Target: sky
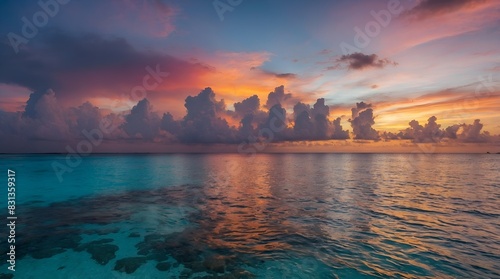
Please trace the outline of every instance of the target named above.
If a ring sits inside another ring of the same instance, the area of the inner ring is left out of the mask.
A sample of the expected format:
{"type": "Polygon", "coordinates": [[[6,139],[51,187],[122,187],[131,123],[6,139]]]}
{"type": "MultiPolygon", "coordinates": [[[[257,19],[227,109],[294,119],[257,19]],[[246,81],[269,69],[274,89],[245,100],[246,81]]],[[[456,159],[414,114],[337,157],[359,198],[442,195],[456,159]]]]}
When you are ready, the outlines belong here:
{"type": "Polygon", "coordinates": [[[237,152],[242,153],[275,152],[500,152],[500,2],[496,0],[373,0],[344,1],[256,0],[125,0],[101,1],[57,0],[23,1],[5,0],[0,5],[0,152],[237,152]]]}

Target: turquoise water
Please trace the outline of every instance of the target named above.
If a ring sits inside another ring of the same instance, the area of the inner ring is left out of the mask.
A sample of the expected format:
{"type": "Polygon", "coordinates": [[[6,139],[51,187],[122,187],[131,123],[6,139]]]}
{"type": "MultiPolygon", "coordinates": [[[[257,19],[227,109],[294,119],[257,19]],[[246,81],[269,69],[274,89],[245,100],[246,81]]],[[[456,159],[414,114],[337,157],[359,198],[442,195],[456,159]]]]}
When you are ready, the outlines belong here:
{"type": "MultiPolygon", "coordinates": [[[[7,168],[16,170],[16,272],[7,270],[7,229],[0,230],[1,278],[36,278],[500,278],[500,156],[493,155],[355,154],[263,154],[252,157],[232,155],[94,155],[86,158],[59,180],[52,169],[52,162],[64,162],[64,155],[1,156],[1,163],[7,189],[7,168]]],[[[7,195],[5,190],[1,201],[2,219],[6,220],[7,195]]]]}

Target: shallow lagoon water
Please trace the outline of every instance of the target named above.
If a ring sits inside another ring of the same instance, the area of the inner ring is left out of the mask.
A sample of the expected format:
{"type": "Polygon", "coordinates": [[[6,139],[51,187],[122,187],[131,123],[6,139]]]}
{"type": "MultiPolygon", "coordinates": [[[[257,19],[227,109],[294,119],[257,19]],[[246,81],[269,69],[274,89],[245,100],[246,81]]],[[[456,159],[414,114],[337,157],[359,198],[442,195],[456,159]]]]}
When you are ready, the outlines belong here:
{"type": "MultiPolygon", "coordinates": [[[[251,157],[227,155],[95,155],[87,157],[59,182],[52,168],[52,162],[64,162],[64,155],[2,156],[2,167],[15,169],[17,182],[16,193],[18,224],[16,228],[16,271],[13,278],[500,278],[500,157],[492,155],[357,154],[264,154],[251,157]]],[[[0,273],[11,274],[3,263],[0,273]]],[[[4,241],[0,250],[4,256],[7,248],[4,241]]],[[[3,230],[0,237],[6,239],[7,233],[3,230]]],[[[0,204],[6,208],[6,198],[0,204]]]]}

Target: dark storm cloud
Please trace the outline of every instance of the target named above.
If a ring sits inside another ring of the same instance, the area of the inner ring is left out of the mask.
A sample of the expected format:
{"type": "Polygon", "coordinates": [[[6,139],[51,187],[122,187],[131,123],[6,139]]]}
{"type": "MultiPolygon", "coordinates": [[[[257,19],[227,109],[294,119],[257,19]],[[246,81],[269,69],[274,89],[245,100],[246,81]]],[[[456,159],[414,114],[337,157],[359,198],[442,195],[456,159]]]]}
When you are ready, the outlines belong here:
{"type": "Polygon", "coordinates": [[[57,93],[59,98],[65,98],[88,97],[99,92],[100,96],[104,93],[118,95],[118,92],[129,92],[133,87],[142,84],[145,75],[151,74],[151,78],[147,81],[149,85],[157,84],[160,78],[164,77],[164,73],[170,73],[169,80],[177,82],[194,78],[199,74],[211,70],[202,65],[190,63],[165,54],[149,52],[142,52],[135,49],[122,38],[106,38],[93,34],[75,36],[56,30],[47,30],[31,42],[29,47],[22,48],[17,55],[7,43],[0,43],[0,83],[13,84],[19,85],[36,91],[51,88],[57,93]],[[151,70],[145,70],[149,66],[151,70]]]}
{"type": "Polygon", "coordinates": [[[330,69],[342,67],[344,64],[350,70],[362,70],[368,68],[383,68],[388,65],[397,65],[397,63],[390,60],[386,58],[381,59],[375,54],[367,55],[362,53],[356,52],[358,53],[347,54],[349,55],[343,55],[337,60],[338,64],[332,68],[328,68],[330,69]]]}
{"type": "Polygon", "coordinates": [[[422,19],[426,18],[440,15],[457,11],[464,8],[471,7],[487,2],[487,0],[423,0],[416,6],[412,9],[406,12],[406,16],[418,19],[422,19]]]}

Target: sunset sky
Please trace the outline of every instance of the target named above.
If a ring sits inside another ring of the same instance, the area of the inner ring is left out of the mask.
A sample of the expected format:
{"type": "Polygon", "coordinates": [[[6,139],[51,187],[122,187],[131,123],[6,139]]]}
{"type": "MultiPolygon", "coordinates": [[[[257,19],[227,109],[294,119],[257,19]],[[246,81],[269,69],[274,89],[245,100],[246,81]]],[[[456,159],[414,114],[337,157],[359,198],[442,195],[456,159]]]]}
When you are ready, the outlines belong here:
{"type": "Polygon", "coordinates": [[[86,138],[84,131],[101,130],[104,140],[92,148],[101,152],[185,150],[171,147],[187,144],[219,144],[237,146],[241,143],[266,138],[274,144],[273,150],[287,150],[302,141],[300,152],[320,147],[322,151],[333,151],[339,146],[365,146],[371,152],[397,150],[407,144],[432,144],[463,147],[465,153],[472,143],[499,147],[500,127],[500,2],[496,0],[384,0],[348,1],[250,0],[92,1],[42,0],[47,4],[44,8],[35,1],[11,1],[0,3],[0,120],[1,152],[60,152],[86,138]],[[286,110],[283,130],[266,133],[273,124],[273,108],[286,110]],[[98,126],[104,122],[116,128],[105,132],[98,126]]]}

